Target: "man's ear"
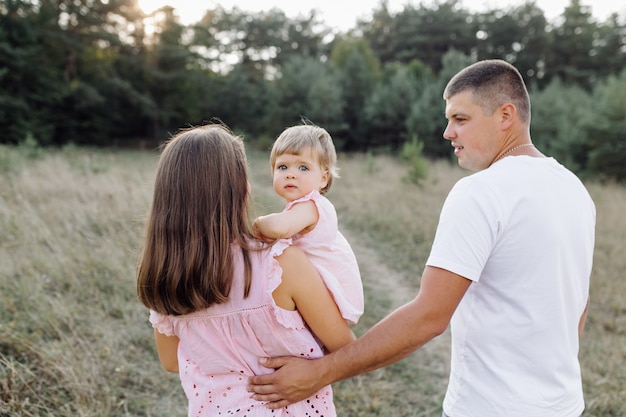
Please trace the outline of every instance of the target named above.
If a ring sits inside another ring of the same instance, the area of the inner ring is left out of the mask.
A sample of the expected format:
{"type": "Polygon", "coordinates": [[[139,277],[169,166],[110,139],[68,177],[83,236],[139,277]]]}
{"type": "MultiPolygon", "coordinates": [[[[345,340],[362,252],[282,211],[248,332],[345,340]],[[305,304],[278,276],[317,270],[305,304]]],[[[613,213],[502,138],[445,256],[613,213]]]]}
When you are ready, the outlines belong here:
{"type": "Polygon", "coordinates": [[[517,110],[514,104],[510,103],[504,103],[498,110],[500,115],[501,121],[501,128],[504,130],[510,128],[514,121],[517,116],[517,110]]]}

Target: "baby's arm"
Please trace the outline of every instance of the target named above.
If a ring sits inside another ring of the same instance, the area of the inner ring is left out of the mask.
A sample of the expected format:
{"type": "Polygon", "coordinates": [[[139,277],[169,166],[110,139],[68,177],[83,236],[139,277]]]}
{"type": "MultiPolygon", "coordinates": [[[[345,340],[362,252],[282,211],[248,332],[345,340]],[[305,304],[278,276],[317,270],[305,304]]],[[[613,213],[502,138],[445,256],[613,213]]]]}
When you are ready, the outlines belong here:
{"type": "Polygon", "coordinates": [[[272,239],[289,238],[299,233],[305,233],[311,230],[316,225],[320,215],[314,202],[309,200],[296,204],[288,210],[280,213],[274,213],[267,215],[258,217],[253,223],[253,227],[256,234],[272,239]]]}
{"type": "Polygon", "coordinates": [[[290,246],[277,258],[283,272],[281,285],[275,290],[273,296],[278,306],[289,309],[297,309],[313,332],[330,353],[355,340],[355,336],[346,320],[342,316],[335,302],[320,276],[303,251],[294,246],[290,246]]]}

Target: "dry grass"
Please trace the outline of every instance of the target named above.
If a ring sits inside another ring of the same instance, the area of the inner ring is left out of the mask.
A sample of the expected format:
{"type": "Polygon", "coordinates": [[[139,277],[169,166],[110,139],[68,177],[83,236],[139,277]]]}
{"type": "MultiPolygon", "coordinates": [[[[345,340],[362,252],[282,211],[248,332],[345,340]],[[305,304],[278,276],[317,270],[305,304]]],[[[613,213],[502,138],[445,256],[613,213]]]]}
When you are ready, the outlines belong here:
{"type": "MultiPolygon", "coordinates": [[[[185,416],[185,399],[176,376],[163,372],[158,363],[145,310],[135,297],[135,262],[144,214],[148,207],[157,153],[76,150],[71,148],[47,154],[34,149],[0,147],[0,416],[185,416]]],[[[341,176],[328,195],[339,211],[340,224],[355,248],[361,265],[367,296],[367,312],[356,329],[359,334],[416,293],[420,271],[428,253],[442,202],[454,182],[468,173],[442,161],[431,165],[429,178],[419,187],[402,181],[407,169],[386,156],[359,155],[340,158],[341,176]]],[[[622,215],[626,204],[626,189],[620,185],[588,184],[598,208],[597,250],[592,285],[592,304],[581,351],[587,406],[586,417],[626,416],[625,321],[626,221],[622,215]]],[[[349,416],[437,416],[447,381],[449,348],[447,334],[398,364],[336,384],[336,402],[341,415],[349,416]]],[[[251,152],[252,182],[259,213],[283,207],[271,190],[266,154],[251,152]]]]}
{"type": "Polygon", "coordinates": [[[153,156],[131,153],[68,151],[35,158],[25,157],[18,151],[2,148],[4,164],[0,189],[0,380],[1,387],[0,416],[132,416],[137,415],[174,416],[184,404],[179,398],[177,379],[162,372],[154,352],[145,313],[138,305],[134,287],[134,267],[143,216],[147,208],[155,160],[153,156]]]}
{"type": "Polygon", "coordinates": [[[591,417],[626,416],[626,337],[626,218],[623,213],[626,208],[626,190],[623,186],[614,184],[590,184],[589,190],[596,203],[597,213],[596,246],[591,288],[591,303],[589,316],[582,343],[580,356],[582,364],[588,412],[584,415],[591,417]]]}

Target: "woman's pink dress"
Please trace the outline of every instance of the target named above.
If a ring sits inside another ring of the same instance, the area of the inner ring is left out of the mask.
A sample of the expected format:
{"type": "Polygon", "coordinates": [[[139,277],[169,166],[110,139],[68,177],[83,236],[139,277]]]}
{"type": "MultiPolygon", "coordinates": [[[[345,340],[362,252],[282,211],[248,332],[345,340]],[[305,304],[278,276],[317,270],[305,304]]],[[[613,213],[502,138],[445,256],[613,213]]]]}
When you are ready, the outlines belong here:
{"type": "Polygon", "coordinates": [[[207,309],[183,316],[166,316],[150,311],[150,321],[161,334],[178,336],[180,340],[178,350],[179,372],[182,386],[188,399],[188,417],[238,416],[243,417],[274,416],[301,416],[332,417],[336,416],[331,387],[327,386],[308,399],[277,410],[269,410],[262,403],[250,398],[251,394],[246,389],[248,376],[271,373],[273,371],[258,364],[259,357],[294,356],[305,358],[318,358],[323,356],[322,348],[297,311],[284,310],[276,305],[271,294],[281,284],[282,270],[274,257],[281,254],[289,242],[282,239],[271,247],[258,252],[251,252],[252,270],[252,285],[248,298],[243,299],[243,258],[239,246],[232,247],[237,266],[229,300],[226,304],[214,305],[207,309]]]}

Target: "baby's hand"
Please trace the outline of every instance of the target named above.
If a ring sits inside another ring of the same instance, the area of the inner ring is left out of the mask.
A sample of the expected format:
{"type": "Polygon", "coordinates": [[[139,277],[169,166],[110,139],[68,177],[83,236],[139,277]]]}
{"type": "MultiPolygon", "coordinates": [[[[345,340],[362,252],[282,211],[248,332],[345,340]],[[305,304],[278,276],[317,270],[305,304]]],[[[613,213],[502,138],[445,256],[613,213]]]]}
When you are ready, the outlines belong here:
{"type": "Polygon", "coordinates": [[[253,233],[255,237],[256,238],[264,242],[269,244],[273,243],[277,240],[264,235],[261,231],[259,223],[258,218],[253,222],[253,233]]]}
{"type": "Polygon", "coordinates": [[[255,233],[255,237],[260,240],[264,242],[269,244],[273,244],[277,239],[273,239],[265,236],[261,234],[255,233]]]}

